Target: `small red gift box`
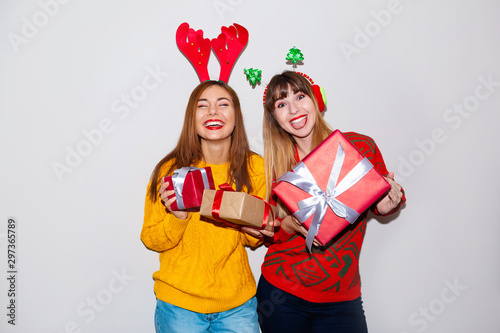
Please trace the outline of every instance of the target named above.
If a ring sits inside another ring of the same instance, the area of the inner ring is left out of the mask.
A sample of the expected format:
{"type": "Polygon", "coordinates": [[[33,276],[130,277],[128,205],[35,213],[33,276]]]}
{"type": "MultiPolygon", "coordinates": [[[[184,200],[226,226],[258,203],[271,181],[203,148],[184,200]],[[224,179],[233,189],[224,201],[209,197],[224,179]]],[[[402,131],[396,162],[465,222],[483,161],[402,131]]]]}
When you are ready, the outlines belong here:
{"type": "Polygon", "coordinates": [[[171,208],[173,210],[182,210],[200,207],[204,189],[215,189],[212,173],[210,167],[203,168],[187,167],[175,170],[172,176],[165,177],[164,181],[169,183],[167,190],[174,190],[175,192],[170,198],[174,196],[178,199],[172,203],[171,208]]]}
{"type": "Polygon", "coordinates": [[[336,130],[293,168],[293,172],[288,172],[278,179],[278,183],[273,191],[303,224],[309,230],[306,239],[307,246],[311,248],[314,236],[323,246],[350,224],[355,222],[358,217],[378,199],[390,189],[390,185],[373,166],[340,131],[336,130]]]}

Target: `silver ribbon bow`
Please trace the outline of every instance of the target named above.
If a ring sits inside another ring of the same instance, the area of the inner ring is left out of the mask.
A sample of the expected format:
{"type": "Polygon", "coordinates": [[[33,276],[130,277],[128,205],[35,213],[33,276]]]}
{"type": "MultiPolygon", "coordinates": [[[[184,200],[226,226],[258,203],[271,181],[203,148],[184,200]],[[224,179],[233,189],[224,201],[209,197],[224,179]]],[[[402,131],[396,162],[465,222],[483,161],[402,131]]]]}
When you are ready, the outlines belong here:
{"type": "Polygon", "coordinates": [[[178,210],[185,209],[182,192],[185,180],[188,173],[196,170],[200,170],[202,174],[203,182],[206,189],[210,188],[209,182],[207,174],[206,169],[202,168],[190,167],[184,167],[175,170],[172,176],[172,181],[176,197],[178,210]]]}
{"type": "Polygon", "coordinates": [[[314,214],[313,219],[310,225],[306,239],[307,246],[310,252],[314,238],[318,233],[328,206],[338,216],[345,219],[352,224],[359,217],[360,213],[341,202],[336,198],[350,188],[366,175],[373,167],[370,161],[365,157],[337,184],[340,172],[344,163],[345,155],[346,154],[339,140],[339,144],[333,166],[329,178],[326,190],[326,194],[318,185],[308,168],[303,162],[299,162],[293,169],[294,172],[288,172],[278,179],[278,181],[285,181],[297,187],[311,195],[312,196],[297,203],[299,210],[294,213],[298,220],[304,223],[310,216],[314,214]]]}

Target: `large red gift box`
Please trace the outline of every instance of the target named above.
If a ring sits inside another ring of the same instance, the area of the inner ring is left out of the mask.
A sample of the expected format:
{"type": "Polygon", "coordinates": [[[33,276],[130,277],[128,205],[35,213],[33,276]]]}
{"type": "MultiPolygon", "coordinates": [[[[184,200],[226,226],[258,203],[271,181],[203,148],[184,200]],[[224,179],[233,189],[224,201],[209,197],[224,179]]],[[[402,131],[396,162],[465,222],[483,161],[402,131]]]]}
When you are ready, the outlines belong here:
{"type": "Polygon", "coordinates": [[[169,183],[167,190],[174,190],[175,192],[170,198],[174,196],[178,199],[171,204],[171,210],[181,210],[197,208],[201,206],[204,188],[215,190],[214,181],[210,167],[201,168],[189,167],[179,169],[175,170],[172,176],[164,177],[164,181],[169,183]]]}
{"type": "Polygon", "coordinates": [[[293,168],[293,172],[288,172],[278,179],[278,183],[273,191],[285,205],[303,224],[309,230],[305,241],[310,249],[314,236],[323,246],[354,221],[361,214],[390,189],[390,185],[374,167],[340,131],[336,130],[293,168]]]}

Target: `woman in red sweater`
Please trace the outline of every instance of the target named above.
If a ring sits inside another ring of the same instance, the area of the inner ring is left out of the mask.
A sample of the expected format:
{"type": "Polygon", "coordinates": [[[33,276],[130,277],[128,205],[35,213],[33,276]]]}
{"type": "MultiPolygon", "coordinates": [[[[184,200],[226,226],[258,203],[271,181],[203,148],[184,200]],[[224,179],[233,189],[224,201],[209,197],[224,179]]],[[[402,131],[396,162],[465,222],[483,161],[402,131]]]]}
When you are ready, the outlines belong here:
{"type": "MultiPolygon", "coordinates": [[[[306,248],[305,239],[307,231],[295,217],[278,201],[279,212],[282,219],[281,227],[269,243],[257,291],[259,319],[262,333],[277,332],[332,332],[357,333],[368,332],[361,297],[359,266],[359,258],[367,223],[367,213],[363,214],[351,225],[344,230],[324,247],[315,241],[311,252],[306,248]]],[[[309,80],[303,74],[290,71],[286,71],[272,78],[266,91],[263,129],[264,137],[264,155],[268,184],[274,184],[274,180],[290,170],[325,139],[333,131],[322,117],[315,92],[309,80]]],[[[387,170],[381,154],[371,137],[352,132],[342,133],[350,140],[387,180],[391,185],[391,190],[370,209],[376,214],[386,215],[396,212],[405,201],[404,193],[400,185],[394,181],[394,175],[387,170]]]]}

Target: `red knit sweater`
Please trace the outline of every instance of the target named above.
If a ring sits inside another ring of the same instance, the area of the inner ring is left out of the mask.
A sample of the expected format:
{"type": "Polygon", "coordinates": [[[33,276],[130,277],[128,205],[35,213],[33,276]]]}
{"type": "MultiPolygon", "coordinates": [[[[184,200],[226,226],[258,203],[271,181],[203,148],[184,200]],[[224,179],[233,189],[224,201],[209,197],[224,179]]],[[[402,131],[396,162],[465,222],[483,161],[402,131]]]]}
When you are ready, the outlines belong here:
{"type": "MultiPolygon", "coordinates": [[[[268,245],[268,250],[262,266],[262,273],[266,280],[276,287],[310,302],[336,302],[356,299],[361,295],[359,265],[359,257],[367,225],[367,212],[361,214],[357,221],[345,229],[330,242],[328,247],[322,249],[314,247],[312,253],[307,250],[304,237],[297,234],[289,234],[281,228],[275,235],[268,245]]],[[[383,158],[374,141],[370,137],[352,132],[343,133],[374,166],[383,176],[388,174],[383,158]]],[[[395,213],[406,200],[404,193],[400,205],[388,214],[395,213]]],[[[375,207],[371,207],[372,212],[378,214],[375,207]]]]}

